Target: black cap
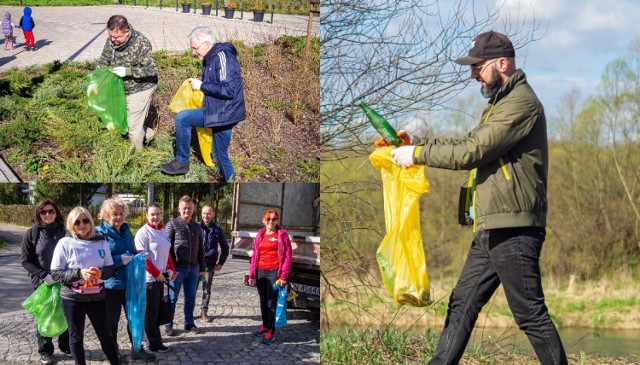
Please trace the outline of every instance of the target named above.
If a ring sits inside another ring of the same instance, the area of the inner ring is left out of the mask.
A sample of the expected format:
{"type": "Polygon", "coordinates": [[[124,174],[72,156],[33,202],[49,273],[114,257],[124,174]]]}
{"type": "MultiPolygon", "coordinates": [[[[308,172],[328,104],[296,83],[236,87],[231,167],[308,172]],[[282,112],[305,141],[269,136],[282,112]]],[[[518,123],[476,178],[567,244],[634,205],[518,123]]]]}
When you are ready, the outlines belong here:
{"type": "Polygon", "coordinates": [[[469,51],[468,56],[455,60],[454,62],[461,65],[472,65],[487,59],[493,59],[503,57],[515,57],[515,51],[511,42],[506,35],[494,31],[490,31],[476,36],[472,42],[472,47],[469,51]]]}

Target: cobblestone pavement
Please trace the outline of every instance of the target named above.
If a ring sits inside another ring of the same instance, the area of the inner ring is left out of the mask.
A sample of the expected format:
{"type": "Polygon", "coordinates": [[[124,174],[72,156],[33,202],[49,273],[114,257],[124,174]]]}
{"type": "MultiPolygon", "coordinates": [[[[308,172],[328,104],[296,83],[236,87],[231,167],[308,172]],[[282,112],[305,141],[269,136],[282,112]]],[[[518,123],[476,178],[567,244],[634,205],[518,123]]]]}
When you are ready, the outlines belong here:
{"type": "MultiPolygon", "coordinates": [[[[93,60],[98,58],[107,39],[106,22],[111,15],[120,14],[126,16],[131,25],[150,39],[154,51],[162,50],[182,52],[188,50],[187,35],[195,26],[208,25],[214,29],[218,41],[242,40],[247,45],[270,42],[274,39],[286,34],[298,36],[307,34],[308,16],[274,14],[273,24],[269,22],[270,16],[266,13],[264,22],[252,22],[252,13],[245,11],[242,21],[237,10],[234,19],[223,18],[224,11],[219,11],[219,16],[215,16],[215,8],[209,17],[199,14],[176,12],[175,7],[147,8],[143,6],[117,5],[112,6],[41,7],[33,7],[33,18],[36,24],[34,31],[37,50],[32,52],[23,50],[24,38],[21,29],[14,29],[18,47],[14,50],[4,50],[4,43],[0,49],[0,71],[45,64],[57,60],[61,62],[93,60]]],[[[18,23],[23,12],[23,7],[11,6],[2,6],[0,10],[11,12],[13,23],[18,23]]],[[[313,35],[319,36],[319,18],[315,16],[313,26],[313,35]]]]}
{"type": "MultiPolygon", "coordinates": [[[[179,335],[172,337],[163,336],[163,343],[171,349],[166,353],[156,353],[157,359],[156,364],[259,364],[263,365],[313,363],[320,364],[320,342],[319,320],[317,314],[302,310],[288,309],[288,325],[277,331],[274,344],[267,346],[252,335],[260,324],[259,300],[256,288],[242,286],[242,280],[248,264],[242,262],[230,272],[218,274],[214,278],[209,312],[216,318],[209,324],[196,319],[196,325],[204,331],[200,335],[184,332],[183,293],[179,296],[174,325],[179,335]]],[[[0,312],[0,364],[40,364],[37,350],[36,331],[33,316],[24,310],[13,310],[9,312],[0,312]]],[[[0,270],[1,293],[3,306],[14,303],[6,298],[12,286],[24,289],[19,296],[21,302],[30,290],[26,275],[19,262],[19,247],[16,243],[24,228],[13,227],[15,232],[10,231],[11,225],[1,225],[2,238],[13,243],[7,248],[0,251],[3,266],[0,270]],[[11,279],[6,276],[8,270],[17,276],[11,279]]],[[[108,364],[88,319],[85,334],[85,352],[89,364],[108,364]]],[[[119,325],[118,342],[127,363],[145,363],[141,361],[130,361],[130,343],[125,329],[126,321],[123,314],[119,325]]],[[[53,358],[57,364],[75,364],[70,355],[62,354],[57,348],[53,358]]],[[[199,289],[194,316],[200,314],[201,291],[199,289]]],[[[231,270],[232,264],[222,268],[231,270]]]]}

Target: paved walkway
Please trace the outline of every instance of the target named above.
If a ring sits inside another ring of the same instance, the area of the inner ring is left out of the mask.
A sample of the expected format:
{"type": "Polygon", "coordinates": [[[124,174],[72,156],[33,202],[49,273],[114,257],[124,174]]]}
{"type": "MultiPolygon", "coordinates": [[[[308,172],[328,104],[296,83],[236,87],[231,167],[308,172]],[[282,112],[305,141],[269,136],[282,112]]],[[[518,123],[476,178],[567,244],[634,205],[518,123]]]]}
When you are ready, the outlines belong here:
{"type": "MultiPolygon", "coordinates": [[[[154,50],[183,51],[188,50],[187,35],[195,26],[206,25],[211,26],[216,33],[219,41],[242,40],[248,45],[267,43],[283,35],[307,35],[308,16],[274,14],[273,24],[269,22],[269,15],[265,14],[265,22],[254,22],[252,13],[245,12],[242,21],[237,10],[234,19],[223,18],[224,10],[217,15],[204,16],[199,14],[176,12],[175,8],[146,8],[142,6],[119,5],[113,6],[40,7],[33,7],[32,16],[36,24],[34,31],[37,51],[33,52],[23,50],[24,37],[20,29],[13,30],[19,46],[14,50],[4,50],[4,43],[0,49],[0,72],[16,67],[20,69],[31,66],[44,64],[58,60],[62,62],[93,60],[99,57],[107,38],[106,23],[111,15],[120,14],[126,16],[132,26],[150,39],[154,50]]],[[[0,8],[2,12],[7,11],[11,13],[14,23],[19,22],[24,7],[6,6],[0,8]]],[[[313,32],[315,36],[319,36],[319,18],[314,16],[313,32]]]]}
{"type": "MultiPolygon", "coordinates": [[[[215,318],[212,323],[203,323],[197,319],[196,325],[205,331],[199,335],[183,332],[184,323],[182,293],[179,298],[174,326],[178,331],[178,337],[164,337],[164,342],[171,350],[166,354],[157,353],[157,364],[258,364],[262,365],[314,363],[320,364],[320,334],[318,318],[310,312],[301,310],[288,310],[288,325],[277,332],[275,342],[270,346],[265,345],[251,335],[260,324],[259,299],[255,288],[242,286],[243,276],[249,264],[244,261],[228,262],[214,279],[212,303],[209,310],[215,318]]],[[[27,311],[19,309],[6,312],[0,311],[0,364],[39,364],[34,319],[27,311]]],[[[31,292],[26,272],[20,266],[19,243],[25,229],[0,223],[0,240],[13,243],[7,248],[0,250],[0,302],[1,307],[14,307],[31,292]]],[[[85,334],[85,350],[88,364],[108,364],[88,319],[85,334]]],[[[130,355],[130,346],[125,327],[126,321],[123,316],[120,322],[118,342],[127,363],[131,362],[130,355]]],[[[56,350],[54,357],[56,364],[74,365],[71,356],[65,355],[56,350]]],[[[200,290],[197,297],[195,315],[199,315],[200,290]]]]}

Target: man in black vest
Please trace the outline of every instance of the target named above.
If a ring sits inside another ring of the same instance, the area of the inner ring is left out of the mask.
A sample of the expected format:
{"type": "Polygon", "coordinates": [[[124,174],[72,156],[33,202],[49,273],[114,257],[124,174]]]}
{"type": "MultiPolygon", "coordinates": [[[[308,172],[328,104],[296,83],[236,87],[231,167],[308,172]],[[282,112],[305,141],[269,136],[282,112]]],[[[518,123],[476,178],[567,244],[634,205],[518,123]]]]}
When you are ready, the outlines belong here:
{"type": "MultiPolygon", "coordinates": [[[[178,295],[183,284],[185,289],[184,302],[185,330],[196,333],[201,333],[195,325],[193,316],[199,276],[203,276],[205,272],[204,249],[200,225],[192,219],[195,206],[190,196],[184,196],[180,199],[178,208],[180,216],[175,218],[167,224],[166,229],[171,245],[170,254],[178,275],[173,282],[173,290],[169,288],[169,293],[173,307],[174,314],[178,295]]],[[[169,336],[175,336],[173,321],[165,325],[165,334],[169,336]]]]}

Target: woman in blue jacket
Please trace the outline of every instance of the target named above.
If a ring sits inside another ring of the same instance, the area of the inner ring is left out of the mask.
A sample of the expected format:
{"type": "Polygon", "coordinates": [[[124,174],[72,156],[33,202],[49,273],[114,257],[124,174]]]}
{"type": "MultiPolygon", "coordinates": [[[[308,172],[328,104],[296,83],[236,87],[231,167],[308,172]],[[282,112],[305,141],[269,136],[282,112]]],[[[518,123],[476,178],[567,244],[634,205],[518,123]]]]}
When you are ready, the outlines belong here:
{"type": "MultiPolygon", "coordinates": [[[[131,233],[128,225],[125,221],[129,213],[127,203],[119,197],[114,197],[104,201],[101,207],[100,216],[103,220],[102,224],[96,227],[96,233],[104,236],[109,246],[111,255],[113,259],[115,272],[113,276],[105,281],[106,299],[109,320],[114,341],[117,343],[118,324],[121,316],[121,308],[124,307],[126,315],[126,285],[127,275],[125,267],[132,259],[137,252],[134,241],[134,237],[131,233]]],[[[141,348],[140,351],[132,353],[132,358],[150,361],[155,360],[155,356],[141,348]]],[[[127,324],[127,330],[131,341],[131,332],[127,324]]]]}
{"type": "Polygon", "coordinates": [[[189,79],[194,90],[201,90],[204,94],[203,108],[184,110],[177,114],[175,119],[176,139],[176,153],[174,161],[161,165],[162,172],[171,175],[182,175],[187,173],[189,169],[190,143],[192,126],[198,127],[213,128],[213,146],[212,151],[218,167],[226,182],[235,180],[233,165],[229,157],[228,153],[233,127],[246,118],[243,83],[241,75],[240,65],[237,59],[237,51],[231,43],[216,43],[213,29],[204,26],[193,29],[188,37],[193,55],[203,60],[202,75],[202,81],[195,78],[189,79]]]}

